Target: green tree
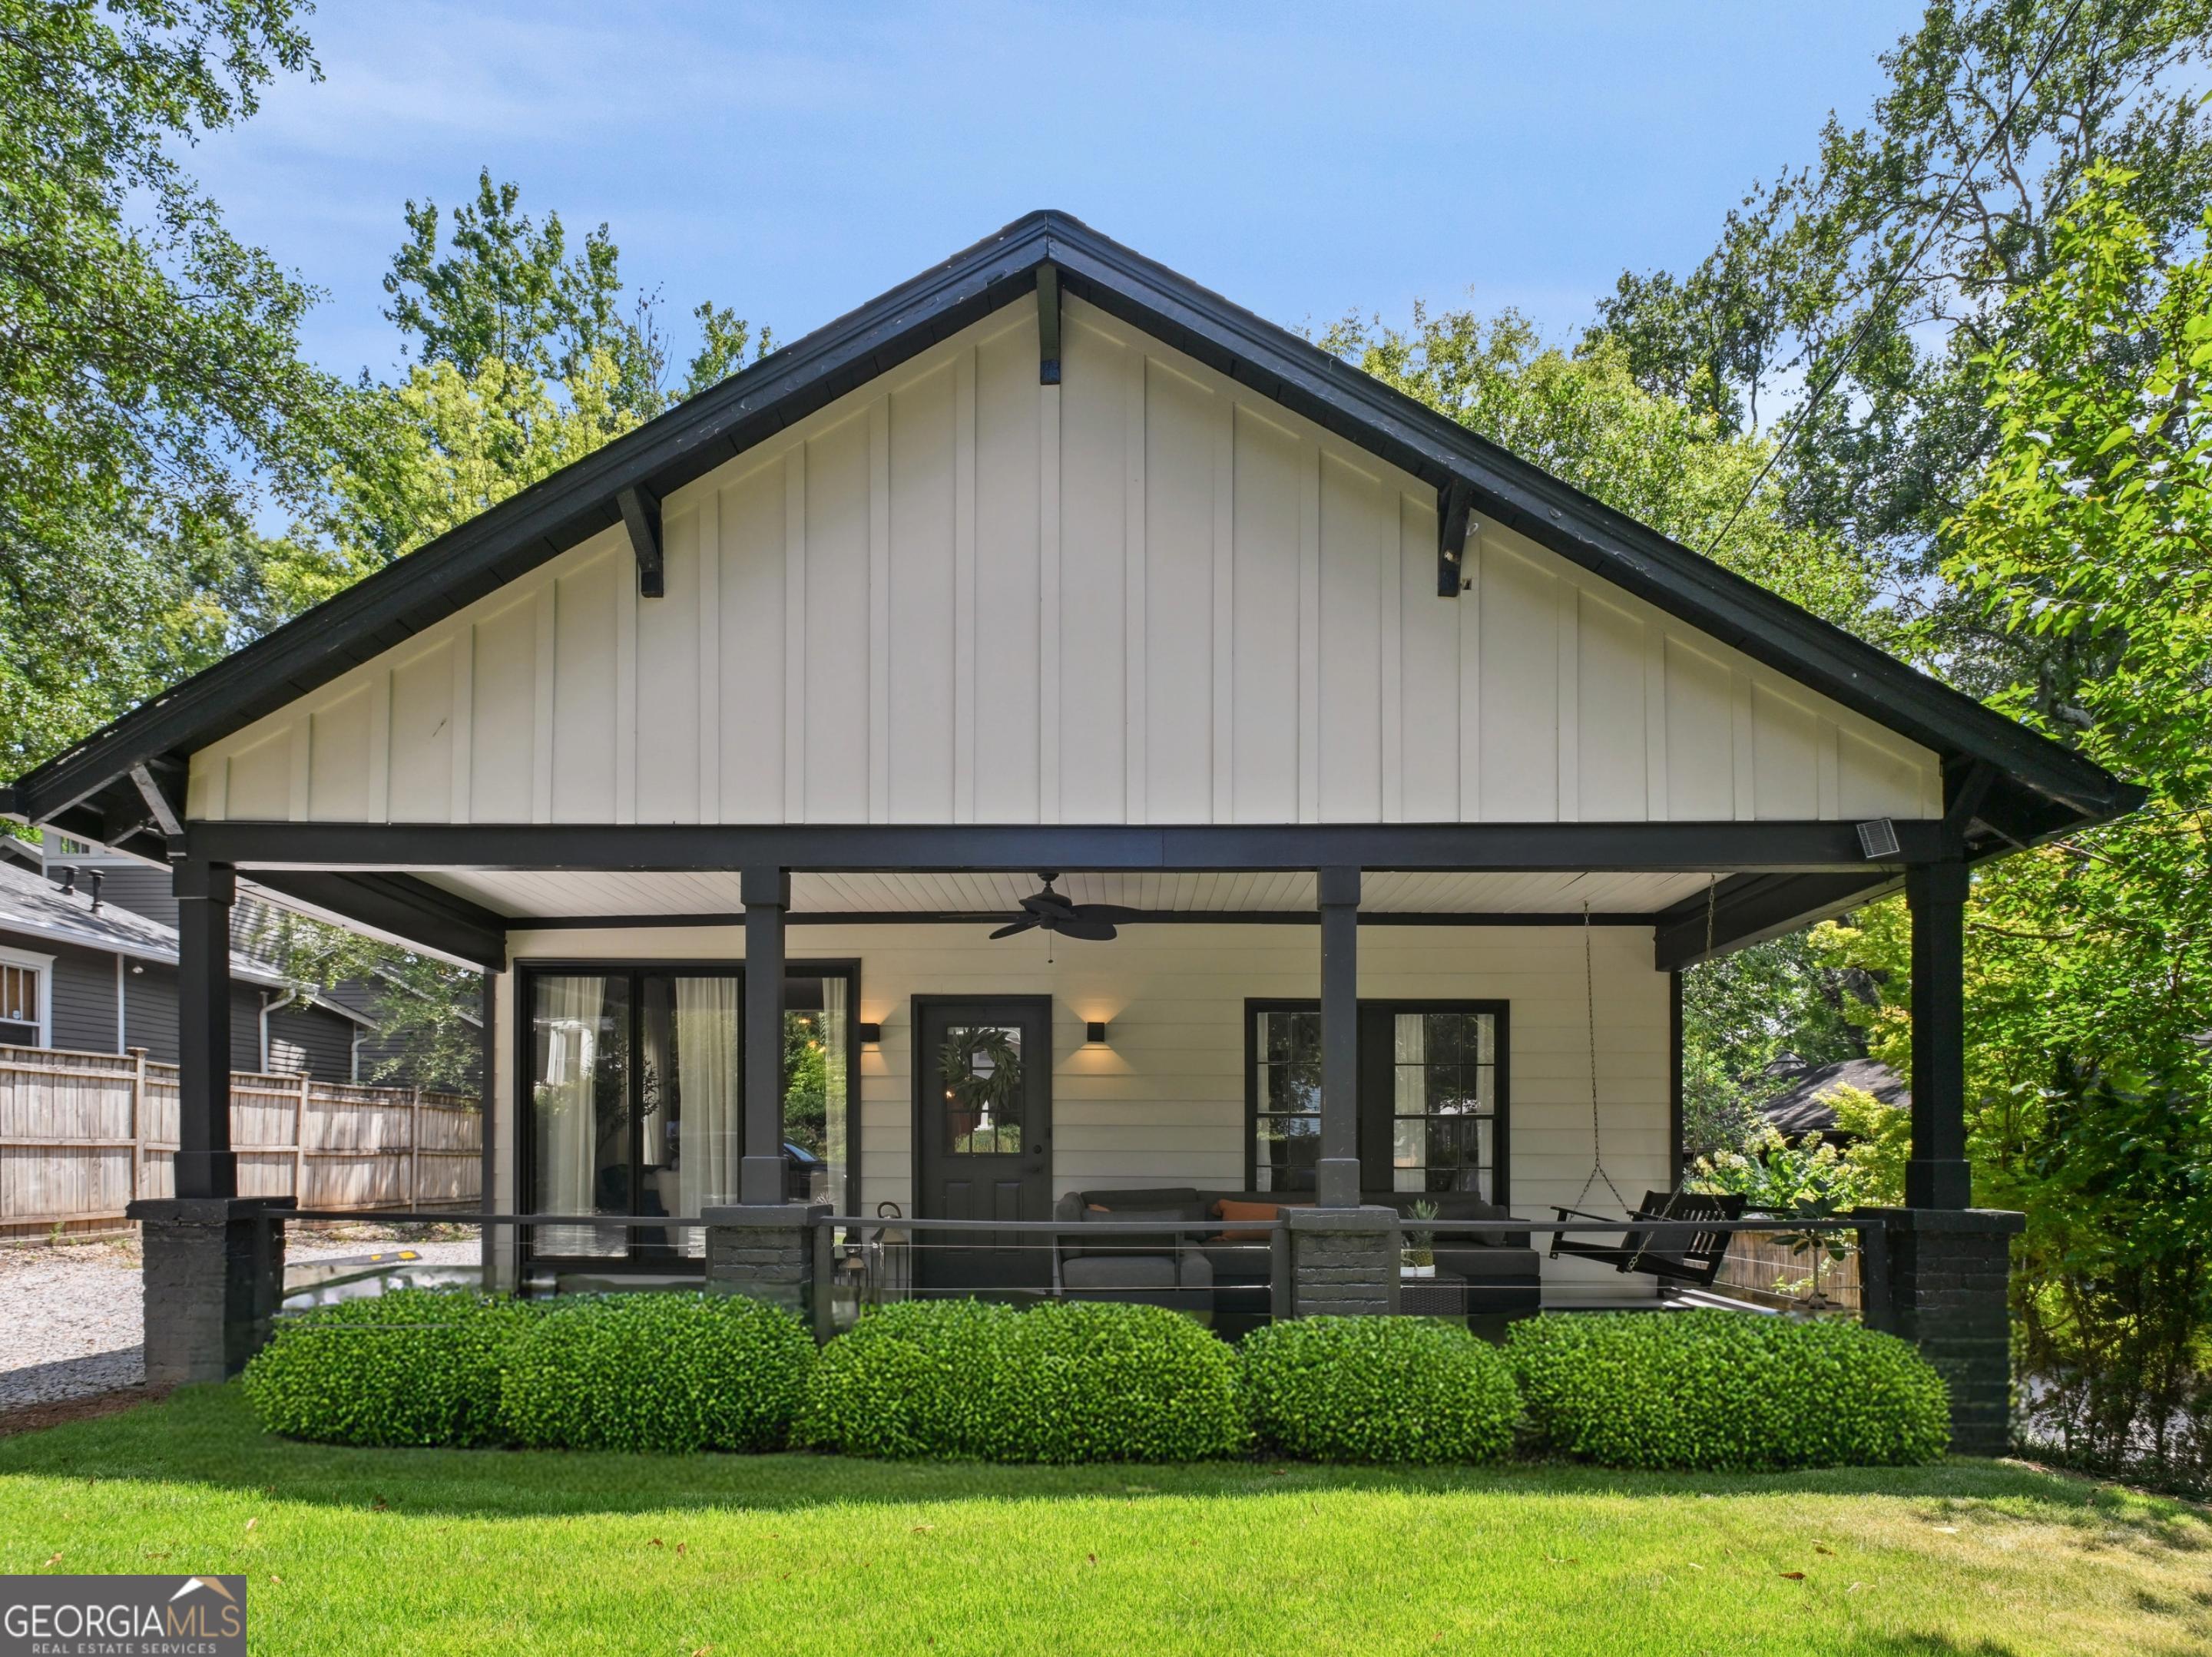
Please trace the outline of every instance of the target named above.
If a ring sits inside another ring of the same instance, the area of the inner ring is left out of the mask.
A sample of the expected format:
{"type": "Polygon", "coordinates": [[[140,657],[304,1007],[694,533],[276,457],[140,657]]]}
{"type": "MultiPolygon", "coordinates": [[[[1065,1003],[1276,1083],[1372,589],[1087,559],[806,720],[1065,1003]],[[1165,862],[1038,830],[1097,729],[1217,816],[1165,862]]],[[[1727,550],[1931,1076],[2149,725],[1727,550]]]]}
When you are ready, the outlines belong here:
{"type": "MultiPolygon", "coordinates": [[[[1946,531],[1946,575],[2006,634],[2060,640],[2097,665],[2059,702],[2035,679],[2011,689],[2001,704],[2148,788],[2142,812],[2006,859],[1977,877],[1967,924],[1968,1082],[1977,1199],[2027,1213],[2016,1299],[2029,1360],[2056,1384],[2045,1400],[2055,1424],[2089,1454],[2115,1460],[2142,1442],[2165,1458],[2170,1424],[2195,1410],[2199,1446],[2212,1437],[2201,1358],[2212,1329],[2212,416],[2204,390],[2212,366],[2212,259],[2176,257],[2131,206],[2136,179],[2092,171],[2079,203],[2051,226],[2051,276],[2020,296],[1987,367],[1996,444],[1978,492],[1946,531]]],[[[1908,925],[1893,903],[1824,937],[1833,958],[1875,969],[1884,983],[1869,1041],[1881,1056],[1909,1063],[1908,925]]]]}
{"type": "Polygon", "coordinates": [[[259,911],[260,924],[240,943],[246,951],[276,968],[300,992],[328,996],[341,985],[367,985],[372,992],[368,1011],[378,1022],[380,1045],[392,1050],[359,1079],[371,1083],[408,1080],[412,1084],[462,1093],[473,1093],[480,1085],[482,1053],[479,1014],[483,975],[475,970],[397,948],[291,912],[271,907],[259,911]]]}
{"type": "Polygon", "coordinates": [[[1787,1084],[1787,1077],[1768,1072],[1786,1053],[1814,1067],[1866,1055],[1865,1040],[1853,1015],[1856,1002],[1873,993],[1863,975],[1829,964],[1806,934],[1795,934],[1724,956],[1686,974],[1683,1002],[1684,1152],[1689,1159],[1728,1150],[1750,1151],[1765,1127],[1758,1107],[1787,1084]]]}
{"type": "MultiPolygon", "coordinates": [[[[336,454],[316,508],[261,558],[260,586],[270,620],[295,615],[631,430],[669,403],[661,384],[666,359],[651,299],[626,299],[615,241],[601,224],[573,257],[557,212],[539,226],[520,210],[520,189],[481,174],[477,198],[453,212],[451,246],[441,246],[435,203],[407,203],[405,238],[384,282],[410,362],[402,379],[355,386],[345,397],[336,454]]],[[[359,979],[379,986],[375,1011],[386,1033],[407,1044],[407,1065],[442,1078],[470,1074],[476,1063],[477,976],[474,972],[307,922],[288,923],[269,946],[284,970],[312,987],[359,979]]],[[[696,311],[703,340],[684,387],[687,396],[732,373],[754,340],[746,322],[709,303],[696,311]]]]}
{"type": "MultiPolygon", "coordinates": [[[[1709,541],[1751,485],[1769,452],[1763,441],[1731,433],[1717,416],[1637,384],[1626,351],[1603,340],[1573,355],[1544,344],[1529,322],[1509,309],[1489,319],[1467,310],[1435,312],[1417,304],[1410,330],[1350,317],[1329,330],[1322,343],[1370,373],[1607,504],[1693,547],[1709,541]]],[[[1762,489],[1724,559],[1730,568],[1839,625],[1879,637],[1887,633],[1875,568],[1833,535],[1784,521],[1778,489],[1762,489]]]]}
{"type": "Polygon", "coordinates": [[[20,773],[152,692],[209,663],[240,641],[240,617],[260,608],[260,555],[250,523],[263,490],[295,503],[307,500],[324,467],[334,388],[297,357],[296,329],[314,294],[261,251],[239,242],[174,157],[175,147],[248,118],[276,76],[319,73],[289,0],[0,0],[0,770],[20,773]]]}
{"type": "MultiPolygon", "coordinates": [[[[542,227],[520,209],[520,187],[512,181],[495,184],[488,168],[480,173],[476,197],[452,210],[449,246],[441,246],[441,214],[434,200],[405,203],[406,235],[382,282],[393,303],[384,315],[401,329],[416,359],[424,365],[447,363],[471,383],[494,361],[560,386],[596,379],[613,406],[636,423],[720,380],[739,367],[752,332],[730,309],[704,301],[691,313],[702,337],[680,392],[672,396],[665,385],[669,354],[659,322],[659,290],[626,297],[616,244],[605,222],[589,233],[572,256],[561,215],[549,212],[542,227]]],[[[764,330],[758,349],[771,349],[764,330]]]]}
{"type": "Polygon", "coordinates": [[[1620,344],[1641,384],[1678,395],[1738,428],[1775,419],[1782,394],[1835,377],[1834,388],[1808,418],[1800,406],[1784,416],[1786,521],[1831,526],[1882,567],[1887,586],[1907,616],[1920,616],[1919,648],[1966,686],[1986,695],[2025,677],[2069,683],[2091,670],[2057,636],[2009,631],[1936,579],[1942,525],[1973,495],[1998,438],[1988,401],[1991,357],[2024,323],[2011,302],[2056,269],[2055,224],[2100,162],[2129,170],[2119,193],[2160,252],[2185,243],[2212,195],[2212,116],[2198,96],[2212,34],[2212,0],[1934,0],[1918,27],[1880,60],[1887,77],[1869,125],[1850,129],[1831,115],[1813,164],[1753,190],[1726,221],[1714,251],[1687,276],[1624,274],[1593,332],[1620,344]]]}

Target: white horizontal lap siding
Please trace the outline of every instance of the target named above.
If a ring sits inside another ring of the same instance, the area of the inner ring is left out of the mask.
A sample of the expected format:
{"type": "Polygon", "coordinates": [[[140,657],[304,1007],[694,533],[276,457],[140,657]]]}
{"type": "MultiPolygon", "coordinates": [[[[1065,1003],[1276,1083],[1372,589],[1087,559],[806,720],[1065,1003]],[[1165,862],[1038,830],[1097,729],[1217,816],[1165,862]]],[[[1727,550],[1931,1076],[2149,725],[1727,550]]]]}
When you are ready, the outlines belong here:
{"type": "MultiPolygon", "coordinates": [[[[913,996],[1050,994],[1054,1005],[1054,1176],[1055,1191],[1168,1184],[1236,1187],[1244,1183],[1244,1009],[1248,999],[1318,995],[1318,929],[1198,924],[1130,926],[1113,943],[1047,945],[1038,934],[993,942],[981,926],[803,926],[788,933],[791,959],[860,962],[858,1019],[884,1024],[882,1044],[861,1052],[861,1212],[889,1199],[912,1211],[913,996]],[[1108,1044],[1086,1047],[1082,1025],[1095,1018],[1109,1023],[1108,1044]]],[[[1590,1169],[1590,1025],[1580,928],[1367,928],[1360,935],[1360,992],[1364,998],[1502,999],[1510,1003],[1512,1200],[1516,1211],[1536,1217],[1576,1199],[1590,1169]]],[[[1668,980],[1652,969],[1650,929],[1596,927],[1591,931],[1599,1117],[1607,1170],[1628,1199],[1668,1184],[1668,980]]],[[[513,959],[741,959],[742,931],[722,927],[514,932],[513,959]]],[[[511,1075],[516,974],[502,974],[499,1144],[511,1148],[515,1091],[511,1075]]],[[[1640,1292],[1644,1284],[1565,1261],[1546,1265],[1547,1294],[1571,1297],[1578,1284],[1608,1295],[1640,1292]]],[[[501,1199],[511,1201],[511,1156],[501,1156],[501,1199]]]]}
{"type": "Polygon", "coordinates": [[[1461,597],[1436,597],[1434,493],[1411,477],[1079,301],[1066,301],[1062,385],[1037,385],[1034,314],[1016,306],[967,330],[671,495],[664,506],[666,597],[639,600],[626,534],[611,529],[194,756],[190,809],[198,817],[385,821],[1188,822],[1695,820],[1941,815],[1936,757],[1493,524],[1472,530],[1461,597]]]}

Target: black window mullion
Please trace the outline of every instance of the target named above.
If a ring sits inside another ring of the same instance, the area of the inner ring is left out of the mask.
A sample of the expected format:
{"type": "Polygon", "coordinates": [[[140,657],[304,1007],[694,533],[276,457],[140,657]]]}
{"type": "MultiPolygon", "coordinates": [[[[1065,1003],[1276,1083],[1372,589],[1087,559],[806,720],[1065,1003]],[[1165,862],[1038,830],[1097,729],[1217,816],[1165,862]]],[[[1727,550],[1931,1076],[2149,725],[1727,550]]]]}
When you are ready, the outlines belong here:
{"type": "MultiPolygon", "coordinates": [[[[627,1111],[629,1118],[628,1140],[629,1166],[625,1181],[625,1208],[633,1214],[641,1213],[641,1181],[643,1165],[643,1088],[644,971],[633,968],[629,974],[629,1032],[627,1111]]],[[[627,1258],[641,1259],[642,1227],[626,1227],[627,1258]]]]}

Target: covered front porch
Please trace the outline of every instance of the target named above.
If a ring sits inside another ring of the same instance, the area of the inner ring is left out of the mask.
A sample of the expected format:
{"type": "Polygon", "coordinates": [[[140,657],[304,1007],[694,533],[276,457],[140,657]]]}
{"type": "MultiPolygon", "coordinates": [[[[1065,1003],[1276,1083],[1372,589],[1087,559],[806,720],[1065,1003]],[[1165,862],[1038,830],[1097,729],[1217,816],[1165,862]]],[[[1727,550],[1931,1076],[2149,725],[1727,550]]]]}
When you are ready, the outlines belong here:
{"type": "MultiPolygon", "coordinates": [[[[1965,871],[1942,822],[1902,822],[1872,859],[1854,826],[1826,823],[1247,829],[795,830],[197,824],[182,889],[224,893],[240,875],[305,903],[342,895],[357,917],[385,893],[387,923],[488,968],[485,1281],[509,1291],[706,1282],[784,1301],[828,1331],[884,1294],[984,1293],[1151,1300],[1194,1311],[1232,1336],[1265,1318],[1324,1310],[1486,1314],[1659,1302],[1679,1281],[1553,1251],[1553,1237],[1594,1235],[1561,1208],[1619,1216],[1680,1187],[1680,973],[1704,957],[1904,883],[1916,923],[1913,1206],[1869,1223],[1886,1235],[1869,1319],[1912,1332],[1965,1247],[1989,1315],[1954,1308],[1928,1342],[1956,1354],[1965,1402],[2002,1414],[2004,1223],[1966,1211],[1957,958],[1965,871]],[[1079,922],[995,936],[1036,909],[1044,891],[1079,922]],[[1411,1233],[1430,1235],[1436,1280],[1402,1276],[1411,1233]]],[[[222,1078],[204,1030],[190,1052],[179,1197],[228,1195],[222,1078]]],[[[185,903],[187,926],[221,927],[221,897],[185,903]]]]}

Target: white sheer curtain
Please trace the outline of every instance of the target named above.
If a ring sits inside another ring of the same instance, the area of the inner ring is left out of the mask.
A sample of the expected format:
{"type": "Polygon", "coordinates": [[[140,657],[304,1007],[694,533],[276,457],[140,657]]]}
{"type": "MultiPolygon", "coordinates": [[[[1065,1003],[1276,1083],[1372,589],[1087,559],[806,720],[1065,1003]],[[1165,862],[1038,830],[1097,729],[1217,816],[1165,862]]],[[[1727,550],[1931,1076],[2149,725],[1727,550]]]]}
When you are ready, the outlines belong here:
{"type": "Polygon", "coordinates": [[[1419,1014],[1397,1014],[1394,1019],[1393,1188],[1401,1192],[1420,1192],[1425,1188],[1426,1135],[1426,1020],[1419,1014]]]}
{"type": "MultiPolygon", "coordinates": [[[[736,1202],[741,1143],[742,1077],[740,985],[734,979],[699,977],[674,980],[678,1096],[680,1102],[678,1174],[679,1206],[683,1214],[696,1215],[705,1205],[736,1202]]],[[[703,1243],[696,1229],[686,1229],[682,1245],[684,1253],[699,1253],[703,1243]]]]}
{"type": "MultiPolygon", "coordinates": [[[[607,1011],[608,980],[601,976],[561,976],[535,980],[535,1017],[543,1039],[544,1070],[533,1086],[536,1211],[573,1214],[595,1211],[596,1142],[599,1131],[598,1071],[603,1022],[607,1011]]],[[[621,1229],[581,1225],[538,1228],[532,1242],[535,1251],[550,1255],[594,1255],[623,1253],[621,1229]]]]}

